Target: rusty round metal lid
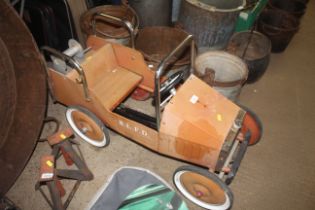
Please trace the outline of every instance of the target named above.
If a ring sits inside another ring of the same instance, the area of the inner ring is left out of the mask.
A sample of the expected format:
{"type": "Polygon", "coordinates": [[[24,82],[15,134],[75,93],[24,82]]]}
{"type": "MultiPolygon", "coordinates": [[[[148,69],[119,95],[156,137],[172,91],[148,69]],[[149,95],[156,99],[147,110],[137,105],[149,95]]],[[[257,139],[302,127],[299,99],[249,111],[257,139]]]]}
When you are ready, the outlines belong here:
{"type": "Polygon", "coordinates": [[[10,188],[23,170],[33,151],[40,133],[46,109],[46,97],[47,95],[46,88],[45,67],[40,54],[30,32],[12,7],[5,1],[0,1],[0,87],[1,91],[0,98],[0,117],[1,121],[0,128],[0,195],[1,198],[10,188]]]}

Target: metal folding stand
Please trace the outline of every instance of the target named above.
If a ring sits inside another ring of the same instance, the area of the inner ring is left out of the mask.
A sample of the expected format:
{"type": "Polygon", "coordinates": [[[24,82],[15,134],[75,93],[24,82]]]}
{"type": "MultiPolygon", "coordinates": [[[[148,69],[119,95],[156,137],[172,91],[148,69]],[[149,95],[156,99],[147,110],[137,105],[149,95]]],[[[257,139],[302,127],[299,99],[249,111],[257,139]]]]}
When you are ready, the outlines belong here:
{"type": "Polygon", "coordinates": [[[73,131],[69,128],[59,132],[58,132],[47,138],[48,142],[52,147],[52,151],[51,155],[42,156],[41,161],[40,176],[39,181],[35,184],[35,189],[40,191],[44,198],[53,210],[64,210],[67,208],[71,201],[81,182],[82,181],[88,181],[93,179],[93,175],[86,165],[79,147],[78,148],[80,154],[79,156],[72,146],[77,143],[72,139],[73,135],[73,131]],[[60,181],[63,179],[77,180],[64,204],[62,201],[62,198],[66,193],[60,181]],[[77,170],[71,169],[56,169],[56,161],[61,155],[63,156],[67,165],[75,164],[78,169],[77,170]],[[47,186],[50,194],[51,200],[47,197],[42,188],[43,184],[47,186]]]}

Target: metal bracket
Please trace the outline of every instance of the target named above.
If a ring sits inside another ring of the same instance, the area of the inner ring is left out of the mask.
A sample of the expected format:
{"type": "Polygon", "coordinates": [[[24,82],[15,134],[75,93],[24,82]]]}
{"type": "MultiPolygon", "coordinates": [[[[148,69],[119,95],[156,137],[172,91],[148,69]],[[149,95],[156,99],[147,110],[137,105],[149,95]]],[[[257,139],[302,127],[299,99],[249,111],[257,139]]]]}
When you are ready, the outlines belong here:
{"type": "Polygon", "coordinates": [[[241,162],[246,152],[251,134],[249,133],[251,132],[247,132],[245,135],[244,139],[235,139],[231,150],[228,155],[228,156],[225,161],[221,171],[219,173],[219,178],[222,179],[226,176],[225,181],[226,184],[230,184],[234,178],[237,172],[241,162]],[[226,171],[223,170],[229,168],[229,171],[226,175],[226,171]]]}

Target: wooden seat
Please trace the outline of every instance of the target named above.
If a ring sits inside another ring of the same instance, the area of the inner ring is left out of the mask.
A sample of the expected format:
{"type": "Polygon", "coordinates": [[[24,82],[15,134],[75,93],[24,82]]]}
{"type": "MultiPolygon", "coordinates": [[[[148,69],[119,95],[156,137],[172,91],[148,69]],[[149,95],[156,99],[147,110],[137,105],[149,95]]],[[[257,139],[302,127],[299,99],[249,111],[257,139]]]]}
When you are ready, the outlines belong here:
{"type": "Polygon", "coordinates": [[[106,72],[98,82],[98,83],[89,89],[94,92],[95,96],[99,98],[104,108],[108,110],[112,110],[122,102],[136,87],[141,81],[142,77],[134,73],[120,67],[117,67],[116,69],[106,72]]]}
{"type": "Polygon", "coordinates": [[[155,72],[148,67],[145,61],[143,56],[140,52],[130,48],[123,46],[119,44],[110,43],[104,39],[99,37],[93,36],[89,36],[87,40],[87,46],[96,51],[101,50],[105,46],[110,46],[111,51],[110,51],[112,59],[114,55],[115,64],[121,67],[129,70],[143,77],[143,79],[139,85],[139,87],[143,89],[152,93],[154,92],[154,84],[155,72]]]}
{"type": "MultiPolygon", "coordinates": [[[[94,94],[106,109],[112,110],[124,100],[139,84],[142,80],[142,76],[139,75],[122,67],[117,64],[116,57],[113,50],[112,45],[108,44],[93,52],[86,56],[85,61],[81,65],[85,73],[87,80],[89,90],[93,92],[94,94]]],[[[69,78],[74,81],[78,76],[77,71],[71,71],[68,75],[69,78]]]]}

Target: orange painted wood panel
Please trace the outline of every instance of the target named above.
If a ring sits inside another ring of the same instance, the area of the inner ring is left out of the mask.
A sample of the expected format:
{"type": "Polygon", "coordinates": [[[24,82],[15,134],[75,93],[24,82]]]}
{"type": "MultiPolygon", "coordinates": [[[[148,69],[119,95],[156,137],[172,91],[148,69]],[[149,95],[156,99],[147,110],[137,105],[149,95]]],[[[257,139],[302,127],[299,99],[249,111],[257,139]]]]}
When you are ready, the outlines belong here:
{"type": "Polygon", "coordinates": [[[110,127],[115,130],[119,133],[128,138],[152,150],[157,151],[158,151],[159,139],[159,135],[157,131],[144,125],[134,121],[126,118],[115,113],[110,113],[110,117],[105,120],[109,121],[110,127]]]}
{"type": "MultiPolygon", "coordinates": [[[[173,136],[176,140],[171,147],[178,148],[177,153],[184,155],[188,159],[192,158],[190,153],[196,152],[191,149],[189,152],[189,147],[193,148],[193,145],[197,145],[211,149],[211,159],[210,163],[214,164],[217,160],[223,144],[240,110],[239,107],[227,99],[205,83],[193,75],[191,75],[183,85],[178,89],[176,94],[165,108],[162,116],[162,120],[160,132],[164,134],[173,136]],[[181,142],[187,145],[186,141],[190,142],[191,146],[180,146],[181,142]],[[186,148],[184,150],[180,148],[186,148]]],[[[167,148],[161,148],[164,150],[167,148]]]]}

